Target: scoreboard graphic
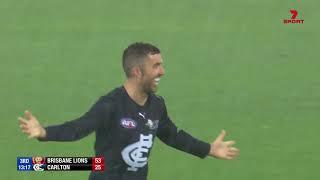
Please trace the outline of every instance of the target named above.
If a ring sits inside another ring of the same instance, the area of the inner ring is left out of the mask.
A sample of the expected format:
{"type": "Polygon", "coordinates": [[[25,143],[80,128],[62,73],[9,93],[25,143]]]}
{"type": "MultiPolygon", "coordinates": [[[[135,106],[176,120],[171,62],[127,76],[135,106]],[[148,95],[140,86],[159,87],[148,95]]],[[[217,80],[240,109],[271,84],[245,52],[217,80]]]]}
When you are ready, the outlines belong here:
{"type": "Polygon", "coordinates": [[[104,157],[47,157],[35,156],[33,157],[17,157],[17,170],[20,171],[103,171],[105,166],[104,163],[104,157]]]}

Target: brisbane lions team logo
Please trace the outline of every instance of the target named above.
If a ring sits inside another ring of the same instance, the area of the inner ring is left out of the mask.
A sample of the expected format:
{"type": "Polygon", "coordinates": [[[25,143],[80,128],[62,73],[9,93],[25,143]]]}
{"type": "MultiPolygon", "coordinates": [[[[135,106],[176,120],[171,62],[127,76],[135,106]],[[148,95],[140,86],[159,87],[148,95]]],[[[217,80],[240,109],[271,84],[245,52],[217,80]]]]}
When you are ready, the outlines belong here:
{"type": "Polygon", "coordinates": [[[44,171],[44,167],[45,159],[44,157],[36,156],[38,157],[34,157],[32,158],[33,164],[33,169],[36,171],[44,171]]]}

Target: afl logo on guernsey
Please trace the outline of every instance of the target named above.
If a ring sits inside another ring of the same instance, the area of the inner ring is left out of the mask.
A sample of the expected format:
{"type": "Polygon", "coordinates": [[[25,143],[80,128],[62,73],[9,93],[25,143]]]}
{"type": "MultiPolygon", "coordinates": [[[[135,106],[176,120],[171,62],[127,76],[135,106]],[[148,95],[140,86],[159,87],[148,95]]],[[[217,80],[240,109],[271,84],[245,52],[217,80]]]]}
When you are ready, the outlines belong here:
{"type": "Polygon", "coordinates": [[[122,118],[120,121],[121,126],[123,126],[125,128],[129,129],[133,129],[137,127],[137,122],[134,120],[130,118],[122,118]]]}

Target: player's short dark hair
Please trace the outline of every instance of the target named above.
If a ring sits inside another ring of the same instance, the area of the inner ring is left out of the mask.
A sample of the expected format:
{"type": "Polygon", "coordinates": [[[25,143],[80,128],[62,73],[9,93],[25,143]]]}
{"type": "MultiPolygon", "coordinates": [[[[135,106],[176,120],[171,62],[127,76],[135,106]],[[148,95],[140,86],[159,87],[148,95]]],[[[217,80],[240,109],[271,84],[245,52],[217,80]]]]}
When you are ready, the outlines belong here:
{"type": "Polygon", "coordinates": [[[130,45],[124,50],[122,58],[122,63],[124,71],[127,77],[130,77],[131,75],[131,71],[133,67],[138,65],[142,66],[144,62],[144,61],[148,55],[160,54],[160,49],[155,46],[151,44],[147,43],[139,42],[137,42],[130,45]]]}

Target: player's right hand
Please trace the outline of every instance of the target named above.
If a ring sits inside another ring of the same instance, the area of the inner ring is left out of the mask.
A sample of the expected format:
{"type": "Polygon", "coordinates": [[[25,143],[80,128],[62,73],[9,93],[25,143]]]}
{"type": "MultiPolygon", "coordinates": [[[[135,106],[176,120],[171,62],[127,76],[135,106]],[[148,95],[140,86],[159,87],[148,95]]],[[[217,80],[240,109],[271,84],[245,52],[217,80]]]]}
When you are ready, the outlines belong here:
{"type": "Polygon", "coordinates": [[[28,135],[28,138],[42,138],[46,137],[46,130],[42,127],[37,119],[33,116],[31,112],[27,111],[24,112],[24,116],[23,118],[21,117],[18,118],[20,126],[22,132],[28,135]]]}

